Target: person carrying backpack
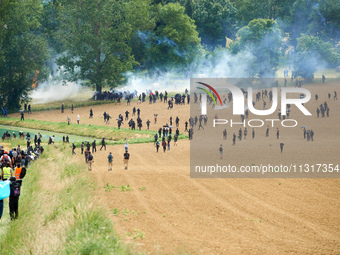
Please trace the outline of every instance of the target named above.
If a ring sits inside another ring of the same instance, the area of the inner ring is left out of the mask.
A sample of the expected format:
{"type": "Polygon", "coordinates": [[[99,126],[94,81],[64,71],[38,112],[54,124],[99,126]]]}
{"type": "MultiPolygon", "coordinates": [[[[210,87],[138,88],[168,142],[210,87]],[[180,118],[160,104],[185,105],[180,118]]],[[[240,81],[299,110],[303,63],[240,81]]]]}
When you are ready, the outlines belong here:
{"type": "Polygon", "coordinates": [[[128,168],[128,164],[130,155],[127,150],[126,150],[124,154],[124,161],[123,159],[125,170],[129,169],[128,168]]]}
{"type": "Polygon", "coordinates": [[[157,139],[156,143],[156,147],[157,153],[158,153],[160,145],[160,143],[157,139]]]}
{"type": "Polygon", "coordinates": [[[93,154],[92,156],[91,152],[88,152],[87,162],[88,166],[88,170],[91,171],[92,171],[92,163],[94,162],[93,159],[93,154]]]}
{"type": "Polygon", "coordinates": [[[12,166],[12,161],[10,157],[11,156],[9,156],[7,151],[4,151],[4,154],[1,156],[0,161],[2,163],[10,163],[11,168],[12,166]]]}
{"type": "Polygon", "coordinates": [[[10,191],[9,202],[10,216],[11,220],[19,218],[18,217],[18,210],[20,191],[20,183],[16,181],[16,178],[12,176],[13,177],[10,177],[11,184],[10,185],[10,191]]]}
{"type": "Polygon", "coordinates": [[[108,171],[112,171],[112,167],[113,157],[112,153],[110,152],[108,156],[108,171]]]}

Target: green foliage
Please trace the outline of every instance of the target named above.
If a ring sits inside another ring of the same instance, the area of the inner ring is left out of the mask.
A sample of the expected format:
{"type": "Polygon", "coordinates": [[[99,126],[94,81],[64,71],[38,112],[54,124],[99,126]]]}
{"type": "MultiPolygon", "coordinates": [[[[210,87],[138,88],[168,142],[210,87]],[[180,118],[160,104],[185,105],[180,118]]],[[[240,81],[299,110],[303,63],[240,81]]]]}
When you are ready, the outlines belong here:
{"type": "Polygon", "coordinates": [[[234,54],[244,51],[250,52],[253,56],[253,58],[250,63],[250,67],[248,71],[250,77],[270,77],[274,76],[278,68],[280,52],[279,50],[281,46],[281,40],[280,31],[277,24],[274,20],[270,19],[256,19],[251,21],[248,25],[240,29],[237,33],[239,37],[237,41],[231,45],[231,49],[234,54]]]}
{"type": "MultiPolygon", "coordinates": [[[[230,38],[234,37],[235,28],[234,25],[235,21],[234,19],[234,15],[236,11],[232,3],[227,0],[197,0],[193,6],[192,18],[194,19],[197,26],[197,30],[202,41],[202,44],[212,49],[219,45],[225,47],[226,43],[226,37],[230,38]]],[[[192,9],[192,7],[189,3],[193,0],[188,0],[187,3],[192,9]]]]}
{"type": "Polygon", "coordinates": [[[42,10],[42,6],[39,0],[29,0],[25,1],[13,0],[3,0],[0,5],[0,95],[0,105],[12,109],[19,109],[19,104],[21,99],[26,99],[37,69],[41,72],[37,79],[44,79],[44,64],[48,57],[48,52],[46,39],[38,32],[42,10]]]}
{"type": "Polygon", "coordinates": [[[178,3],[170,3],[165,5],[158,4],[153,6],[151,10],[153,19],[155,23],[154,29],[143,32],[139,32],[139,38],[144,48],[143,50],[145,61],[145,65],[151,69],[159,69],[166,72],[169,68],[181,66],[185,66],[193,61],[194,57],[199,46],[200,39],[198,38],[198,34],[193,20],[183,12],[186,10],[178,3]]]}
{"type": "Polygon", "coordinates": [[[132,29],[131,25],[125,21],[126,12],[128,8],[124,8],[124,2],[112,0],[88,1],[61,0],[60,12],[61,30],[59,37],[67,50],[57,61],[58,65],[63,65],[70,74],[69,80],[88,80],[94,86],[97,91],[101,91],[103,86],[109,86],[114,87],[124,82],[124,72],[131,70],[135,62],[130,49],[128,42],[131,37],[132,29]]]}
{"type": "Polygon", "coordinates": [[[294,70],[296,75],[306,78],[312,78],[314,73],[318,69],[316,68],[321,65],[324,61],[325,65],[334,66],[339,63],[340,57],[339,51],[335,48],[333,48],[331,42],[325,42],[317,37],[313,36],[303,35],[298,39],[297,52],[296,58],[294,64],[294,70]]]}

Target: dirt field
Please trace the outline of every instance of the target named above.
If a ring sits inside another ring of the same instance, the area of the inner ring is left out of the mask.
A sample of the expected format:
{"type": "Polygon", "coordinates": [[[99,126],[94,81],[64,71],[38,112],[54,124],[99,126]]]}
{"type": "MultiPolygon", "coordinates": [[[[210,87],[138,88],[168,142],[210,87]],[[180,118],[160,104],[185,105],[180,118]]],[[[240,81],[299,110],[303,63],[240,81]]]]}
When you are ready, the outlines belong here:
{"type": "Polygon", "coordinates": [[[131,154],[129,169],[124,171],[123,162],[123,146],[108,147],[106,152],[95,153],[95,162],[92,174],[98,186],[97,198],[109,210],[118,232],[132,242],[132,238],[127,233],[134,235],[140,231],[145,234],[145,238],[136,240],[142,250],[148,250],[151,254],[164,253],[176,254],[180,251],[192,254],[282,254],[290,253],[307,254],[336,254],[340,253],[339,201],[340,179],[190,179],[189,174],[189,155],[190,147],[188,141],[180,141],[178,146],[165,153],[161,152],[157,154],[151,144],[131,145],[129,149],[131,154]],[[106,157],[110,150],[115,155],[113,172],[107,172],[106,157]],[[130,185],[132,191],[121,191],[121,188],[112,189],[108,192],[103,188],[107,183],[114,186],[130,185]],[[113,217],[113,211],[116,207],[121,214],[113,217]]]}
{"type": "MultiPolygon", "coordinates": [[[[75,108],[73,114],[71,113],[71,109],[66,109],[63,114],[58,110],[35,112],[31,114],[25,114],[25,119],[32,119],[55,122],[67,122],[67,116],[69,115],[71,119],[71,123],[76,124],[77,115],[79,114],[81,118],[80,123],[84,124],[99,125],[106,125],[103,118],[104,111],[110,114],[111,117],[109,126],[114,127],[118,127],[116,118],[122,113],[125,121],[125,111],[130,111],[129,118],[133,118],[136,122],[137,116],[136,112],[136,116],[132,116],[133,107],[140,108],[141,111],[140,116],[143,122],[143,126],[142,129],[146,129],[146,122],[149,118],[151,122],[150,127],[151,130],[157,130],[166,123],[170,124],[169,121],[171,115],[173,118],[173,124],[175,124],[175,119],[178,115],[182,128],[179,132],[184,132],[184,123],[188,118],[190,110],[189,105],[183,105],[175,106],[172,110],[167,110],[168,103],[158,102],[150,105],[148,101],[138,105],[134,100],[128,107],[126,102],[101,105],[79,108],[75,108]],[[94,117],[89,120],[89,113],[91,108],[93,109],[94,117]],[[154,114],[158,114],[157,124],[154,124],[154,114]]],[[[10,117],[20,118],[20,113],[15,114],[11,114],[10,117]]],[[[129,128],[126,120],[120,128],[129,128]]],[[[137,125],[135,129],[138,129],[137,125]]]]}
{"type": "MultiPolygon", "coordinates": [[[[340,254],[340,197],[340,179],[190,179],[190,142],[181,140],[176,147],[172,146],[170,151],[156,153],[153,144],[129,145],[131,157],[128,170],[124,170],[123,163],[124,146],[108,146],[106,152],[100,151],[94,154],[95,161],[91,174],[97,186],[94,198],[99,200],[109,212],[117,230],[129,242],[136,243],[137,247],[152,254],[176,254],[180,253],[201,254],[340,254]],[[114,168],[112,172],[107,171],[107,155],[111,150],[114,156],[114,168]],[[128,184],[132,190],[122,191],[120,186],[128,184]],[[119,187],[104,189],[107,184],[119,187]]],[[[321,159],[326,163],[339,164],[340,140],[338,128],[340,124],[340,101],[327,100],[327,92],[340,91],[336,82],[321,86],[308,86],[313,98],[306,106],[314,116],[308,118],[299,115],[298,110],[292,110],[291,118],[297,119],[300,125],[290,130],[280,129],[281,140],[285,143],[284,154],[280,156],[277,138],[275,137],[276,127],[271,129],[269,138],[265,137],[265,127],[257,130],[256,139],[252,141],[249,132],[247,141],[237,142],[237,146],[232,146],[231,134],[240,128],[228,129],[228,139],[224,142],[226,161],[236,165],[256,163],[314,163],[321,159]],[[315,115],[316,107],[326,100],[330,106],[330,118],[317,119],[315,115]],[[315,131],[315,141],[307,143],[303,138],[302,124],[315,131]],[[319,101],[315,102],[314,94],[319,94],[319,101]]],[[[158,124],[150,127],[156,131],[161,125],[169,122],[170,112],[173,117],[179,116],[181,120],[181,132],[185,131],[183,122],[189,118],[189,106],[179,106],[170,111],[164,103],[150,105],[146,102],[140,106],[143,123],[148,117],[152,122],[154,113],[159,113],[158,124]]],[[[109,113],[114,119],[127,110],[131,111],[136,102],[132,102],[126,109],[126,104],[93,106],[95,117],[92,121],[88,119],[89,107],[76,109],[71,118],[75,120],[78,112],[82,118],[80,122],[103,125],[102,113],[109,108],[109,113]]],[[[38,112],[25,117],[50,121],[65,121],[70,109],[63,114],[58,111],[38,112]]],[[[218,144],[215,152],[211,152],[211,156],[218,158],[218,144]]],[[[231,118],[226,113],[225,118],[231,118]]],[[[111,126],[117,125],[112,121],[111,126]]],[[[222,130],[220,134],[222,140],[222,130]]]]}

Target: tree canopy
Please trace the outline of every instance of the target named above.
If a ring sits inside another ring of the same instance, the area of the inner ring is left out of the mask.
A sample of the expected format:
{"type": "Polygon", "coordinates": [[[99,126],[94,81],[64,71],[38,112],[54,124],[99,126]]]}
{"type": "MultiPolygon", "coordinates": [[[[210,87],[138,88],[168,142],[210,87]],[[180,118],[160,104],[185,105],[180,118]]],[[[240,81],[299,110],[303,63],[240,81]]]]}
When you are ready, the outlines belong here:
{"type": "Polygon", "coordinates": [[[280,58],[292,64],[296,74],[305,77],[311,77],[317,68],[321,66],[334,67],[340,64],[340,2],[336,0],[288,0],[284,1],[272,0],[144,0],[1,0],[0,5],[0,105],[15,109],[20,106],[20,101],[27,100],[28,93],[34,80],[44,81],[56,62],[63,71],[62,77],[88,85],[100,92],[104,86],[114,87],[127,82],[127,73],[143,71],[150,73],[166,72],[170,70],[179,70],[186,75],[201,65],[212,67],[224,58],[237,59],[242,58],[242,67],[250,77],[275,77],[280,58]]]}
{"type": "Polygon", "coordinates": [[[241,51],[249,51],[254,57],[250,65],[248,72],[251,77],[270,77],[274,76],[277,70],[279,62],[280,51],[281,41],[280,31],[277,24],[274,20],[270,19],[256,19],[251,21],[248,25],[240,29],[237,33],[239,37],[237,41],[232,45],[232,52],[237,53],[241,51]]]}

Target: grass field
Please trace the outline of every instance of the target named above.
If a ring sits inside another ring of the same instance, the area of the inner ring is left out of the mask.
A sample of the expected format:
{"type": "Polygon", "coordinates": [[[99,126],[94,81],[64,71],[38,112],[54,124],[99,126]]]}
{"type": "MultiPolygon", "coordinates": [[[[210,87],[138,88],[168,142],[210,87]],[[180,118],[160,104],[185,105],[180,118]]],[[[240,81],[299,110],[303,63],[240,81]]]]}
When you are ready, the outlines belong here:
{"type": "Polygon", "coordinates": [[[36,162],[29,168],[23,183],[19,204],[19,218],[13,222],[9,222],[8,211],[8,199],[4,200],[5,209],[3,219],[0,223],[0,246],[1,254],[119,254],[137,254],[131,247],[122,244],[119,237],[113,229],[112,223],[105,212],[98,203],[91,195],[96,188],[95,184],[91,180],[79,159],[71,157],[65,150],[65,145],[58,144],[54,146],[46,146],[46,150],[36,162]]]}

